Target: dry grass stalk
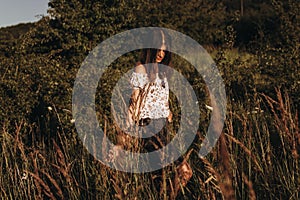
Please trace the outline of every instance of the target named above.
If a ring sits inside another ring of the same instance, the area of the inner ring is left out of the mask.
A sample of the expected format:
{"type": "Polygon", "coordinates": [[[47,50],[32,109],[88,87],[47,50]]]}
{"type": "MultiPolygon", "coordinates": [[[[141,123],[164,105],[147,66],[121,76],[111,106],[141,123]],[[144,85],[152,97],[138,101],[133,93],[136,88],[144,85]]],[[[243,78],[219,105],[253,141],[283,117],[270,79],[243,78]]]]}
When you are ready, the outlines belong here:
{"type": "Polygon", "coordinates": [[[54,179],[47,173],[43,170],[41,172],[45,175],[56,189],[57,191],[57,193],[56,193],[59,197],[59,198],[63,200],[64,198],[63,193],[60,187],[59,188],[59,184],[54,180],[56,179],[54,179]]]}
{"type": "Polygon", "coordinates": [[[30,174],[39,184],[40,185],[45,189],[43,191],[47,197],[48,196],[51,200],[56,200],[56,199],[54,195],[51,191],[50,187],[37,175],[33,173],[29,172],[26,173],[30,174]]]}
{"type": "Polygon", "coordinates": [[[205,184],[208,184],[212,185],[211,189],[212,189],[218,192],[218,193],[222,193],[220,187],[218,183],[220,179],[220,174],[218,174],[218,173],[207,159],[203,157],[200,158],[201,160],[204,164],[205,170],[208,174],[209,178],[205,181],[205,184]]]}
{"type": "Polygon", "coordinates": [[[241,142],[237,139],[230,135],[225,133],[226,136],[231,140],[240,146],[244,151],[253,161],[256,167],[256,171],[257,170],[261,172],[262,172],[262,169],[257,160],[250,150],[241,142]]]}
{"type": "Polygon", "coordinates": [[[275,120],[274,121],[274,125],[280,134],[281,141],[283,148],[284,153],[285,157],[287,155],[285,146],[285,142],[288,142],[288,146],[291,146],[292,155],[294,159],[298,159],[299,157],[297,149],[300,144],[299,124],[298,123],[298,113],[296,112],[295,116],[292,116],[291,103],[290,101],[287,93],[286,92],[283,99],[280,89],[276,88],[276,92],[278,101],[276,101],[270,97],[264,94],[261,95],[266,99],[266,100],[271,109],[271,111],[273,114],[275,120]]]}
{"type": "MultiPolygon", "coordinates": [[[[33,152],[29,154],[31,155],[30,156],[32,160],[34,168],[34,172],[35,176],[39,177],[37,176],[39,176],[38,172],[38,168],[37,164],[36,160],[37,161],[35,157],[34,156],[33,152]]],[[[38,192],[38,195],[41,199],[42,189],[40,183],[41,182],[39,182],[35,179],[34,178],[34,182],[38,192]]],[[[35,154],[37,153],[36,151],[35,154]]]]}
{"type": "Polygon", "coordinates": [[[2,197],[2,198],[7,199],[9,199],[6,193],[6,192],[2,186],[0,186],[1,190],[1,193],[0,193],[2,197]]]}
{"type": "Polygon", "coordinates": [[[126,199],[125,196],[124,192],[123,191],[119,185],[120,183],[120,177],[119,177],[115,174],[113,174],[113,178],[109,180],[113,183],[113,185],[116,192],[115,197],[115,198],[121,200],[126,199]]]}
{"type": "Polygon", "coordinates": [[[14,152],[17,153],[17,147],[21,153],[21,156],[23,161],[27,166],[28,160],[26,154],[25,156],[25,152],[24,143],[20,140],[20,136],[21,130],[22,129],[24,124],[23,119],[18,126],[18,124],[14,125],[16,126],[15,129],[14,147],[14,152]]]}
{"type": "Polygon", "coordinates": [[[19,136],[22,126],[23,122],[22,122],[18,125],[19,124],[14,125],[16,126],[15,129],[15,134],[14,143],[15,141],[14,146],[14,152],[16,152],[17,146],[18,146],[20,150],[24,149],[22,147],[22,143],[19,138],[19,136]]]}
{"type": "Polygon", "coordinates": [[[52,139],[54,147],[58,156],[58,163],[62,166],[66,166],[65,156],[64,155],[62,151],[55,141],[53,140],[52,139]]]}
{"type": "Polygon", "coordinates": [[[256,196],[255,191],[254,191],[252,182],[246,177],[244,173],[242,173],[242,178],[244,182],[248,187],[249,193],[249,199],[252,200],[256,200],[256,196]]]}
{"type": "Polygon", "coordinates": [[[220,151],[222,175],[221,176],[222,181],[220,181],[220,187],[224,196],[225,199],[231,200],[235,199],[235,191],[233,187],[233,183],[232,182],[233,178],[231,170],[230,159],[229,153],[227,148],[226,143],[224,136],[222,133],[219,139],[220,143],[220,151]]]}
{"type": "Polygon", "coordinates": [[[160,190],[160,197],[164,198],[163,199],[163,200],[167,200],[167,182],[166,171],[164,168],[162,171],[162,182],[160,190]]]}
{"type": "Polygon", "coordinates": [[[296,113],[295,120],[295,137],[294,135],[295,139],[293,141],[293,147],[292,154],[294,159],[299,159],[298,148],[300,152],[300,135],[299,130],[298,117],[298,113],[296,113]]]}
{"type": "Polygon", "coordinates": [[[68,183],[70,184],[71,182],[71,178],[69,174],[71,167],[71,163],[66,163],[65,157],[63,153],[59,147],[53,139],[53,144],[55,149],[58,156],[58,164],[60,165],[57,165],[52,163],[51,165],[55,167],[65,178],[68,183]]]}

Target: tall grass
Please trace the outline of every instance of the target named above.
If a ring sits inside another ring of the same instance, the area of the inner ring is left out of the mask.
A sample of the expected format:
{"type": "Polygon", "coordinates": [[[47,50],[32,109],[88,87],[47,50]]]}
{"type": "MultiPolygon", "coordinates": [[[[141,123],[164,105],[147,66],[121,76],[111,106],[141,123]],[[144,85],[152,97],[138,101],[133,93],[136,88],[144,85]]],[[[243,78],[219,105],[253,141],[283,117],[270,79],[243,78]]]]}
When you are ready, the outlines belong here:
{"type": "MultiPolygon", "coordinates": [[[[258,93],[251,97],[246,104],[234,101],[230,101],[224,130],[214,150],[205,158],[199,158],[197,154],[200,142],[194,144],[188,161],[191,165],[194,173],[186,188],[180,189],[177,195],[166,189],[166,185],[170,183],[170,170],[174,172],[175,166],[168,167],[162,174],[162,185],[157,188],[157,184],[150,173],[138,174],[125,173],[108,168],[92,157],[84,148],[81,142],[76,136],[76,132],[74,128],[66,130],[60,128],[51,136],[41,135],[38,141],[36,130],[33,126],[22,121],[15,124],[14,129],[9,129],[7,124],[3,123],[0,138],[1,147],[0,154],[0,195],[2,199],[152,199],[176,199],[199,199],[300,199],[299,157],[300,145],[299,122],[298,116],[287,93],[283,93],[277,88],[277,98],[274,99],[264,94],[258,93]]],[[[205,133],[199,133],[199,142],[205,133]]],[[[39,133],[48,134],[45,130],[39,133]]],[[[50,120],[45,122],[50,124],[50,120]]]]}

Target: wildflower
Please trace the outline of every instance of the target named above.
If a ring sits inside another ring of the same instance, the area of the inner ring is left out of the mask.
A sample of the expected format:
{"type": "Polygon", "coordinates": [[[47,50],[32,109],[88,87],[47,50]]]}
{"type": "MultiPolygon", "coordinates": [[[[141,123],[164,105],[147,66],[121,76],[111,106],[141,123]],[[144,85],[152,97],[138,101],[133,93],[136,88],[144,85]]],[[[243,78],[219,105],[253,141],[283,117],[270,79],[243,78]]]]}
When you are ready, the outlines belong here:
{"type": "Polygon", "coordinates": [[[27,173],[24,172],[22,175],[21,180],[26,180],[28,177],[27,173]]]}
{"type": "Polygon", "coordinates": [[[48,110],[51,111],[54,109],[50,106],[48,106],[48,110]]]}
{"type": "Polygon", "coordinates": [[[213,107],[206,105],[204,106],[209,110],[213,111],[213,107]]]}

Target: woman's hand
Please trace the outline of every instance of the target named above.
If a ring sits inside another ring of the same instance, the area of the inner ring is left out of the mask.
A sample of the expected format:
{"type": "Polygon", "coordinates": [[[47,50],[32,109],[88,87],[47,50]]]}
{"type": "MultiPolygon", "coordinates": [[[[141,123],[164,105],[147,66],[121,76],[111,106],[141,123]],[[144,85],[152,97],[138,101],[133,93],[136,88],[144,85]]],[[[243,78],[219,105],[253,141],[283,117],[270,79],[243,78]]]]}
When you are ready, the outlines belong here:
{"type": "Polygon", "coordinates": [[[126,129],[128,129],[134,124],[131,113],[130,114],[128,110],[128,114],[126,120],[126,129]]]}
{"type": "Polygon", "coordinates": [[[172,117],[173,115],[171,111],[170,111],[168,116],[167,119],[170,124],[172,121],[172,117]]]}

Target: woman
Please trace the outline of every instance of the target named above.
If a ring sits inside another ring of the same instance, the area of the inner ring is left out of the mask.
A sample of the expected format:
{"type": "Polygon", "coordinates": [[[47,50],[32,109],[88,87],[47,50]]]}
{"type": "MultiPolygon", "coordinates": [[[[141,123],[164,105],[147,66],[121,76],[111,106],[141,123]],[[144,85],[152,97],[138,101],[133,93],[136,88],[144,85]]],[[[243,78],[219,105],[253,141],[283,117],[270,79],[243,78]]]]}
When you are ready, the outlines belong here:
{"type": "MultiPolygon", "coordinates": [[[[142,50],[140,60],[137,64],[131,78],[131,83],[133,90],[128,112],[128,121],[130,125],[136,124],[143,130],[140,134],[142,137],[145,133],[148,139],[144,139],[142,145],[145,149],[145,151],[153,151],[163,147],[173,138],[168,130],[168,123],[172,122],[172,114],[169,107],[169,92],[168,79],[171,75],[169,66],[171,62],[171,52],[169,51],[171,43],[170,37],[167,34],[160,30],[154,30],[150,40],[152,42],[151,46],[161,47],[158,49],[146,49],[142,50]]],[[[167,188],[177,194],[180,188],[181,187],[186,185],[192,175],[192,170],[188,163],[185,160],[178,163],[175,174],[172,179],[173,179],[167,188]]]]}
{"type": "Polygon", "coordinates": [[[171,59],[171,53],[168,51],[166,51],[169,47],[166,42],[165,34],[161,31],[154,31],[153,36],[153,46],[160,46],[160,49],[144,49],[142,52],[140,62],[138,62],[134,72],[133,73],[131,78],[131,82],[133,89],[132,97],[129,108],[129,121],[131,125],[134,121],[139,123],[139,125],[147,125],[150,119],[165,119],[167,118],[170,123],[172,120],[172,114],[169,108],[168,102],[169,94],[169,89],[167,79],[170,75],[169,68],[166,66],[170,65],[171,59]],[[140,95],[144,95],[143,98],[139,97],[140,95]]]}

